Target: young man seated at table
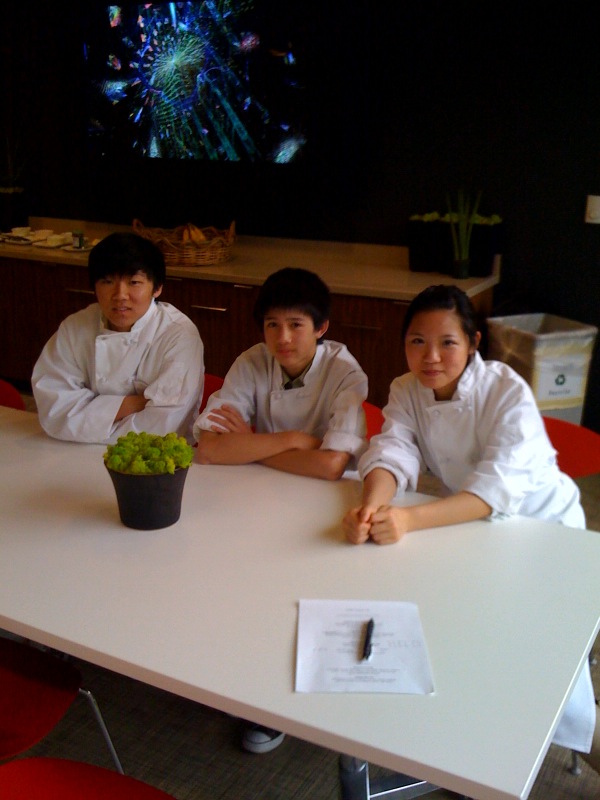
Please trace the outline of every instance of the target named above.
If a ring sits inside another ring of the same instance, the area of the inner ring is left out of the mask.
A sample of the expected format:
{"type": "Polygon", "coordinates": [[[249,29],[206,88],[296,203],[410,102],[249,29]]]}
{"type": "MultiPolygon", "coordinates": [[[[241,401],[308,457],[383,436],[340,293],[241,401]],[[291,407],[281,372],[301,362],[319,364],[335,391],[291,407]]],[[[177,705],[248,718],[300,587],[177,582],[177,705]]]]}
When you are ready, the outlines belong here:
{"type": "MultiPolygon", "coordinates": [[[[254,318],[263,332],[264,341],[241,354],[227,373],[222,388],[211,396],[205,409],[194,424],[194,436],[198,441],[198,460],[204,464],[237,464],[258,463],[290,473],[333,480],[340,478],[346,469],[356,467],[356,460],[366,447],[363,402],[367,397],[368,384],[366,375],[344,345],[323,338],[329,326],[330,296],[328,288],[316,274],[299,268],[285,268],[267,277],[255,302],[254,318]]],[[[280,732],[253,724],[244,732],[243,747],[251,752],[264,753],[277,747],[285,736],[280,732]]]]}
{"type": "Polygon", "coordinates": [[[158,301],[165,279],[165,264],[163,254],[152,242],[132,233],[114,233],[101,240],[89,253],[89,277],[98,302],[67,317],[45,346],[33,370],[32,386],[42,428],[53,438],[90,443],[111,443],[131,430],[164,434],[174,431],[193,442],[191,430],[203,388],[203,345],[196,327],[191,320],[170,304],[158,301]]]}

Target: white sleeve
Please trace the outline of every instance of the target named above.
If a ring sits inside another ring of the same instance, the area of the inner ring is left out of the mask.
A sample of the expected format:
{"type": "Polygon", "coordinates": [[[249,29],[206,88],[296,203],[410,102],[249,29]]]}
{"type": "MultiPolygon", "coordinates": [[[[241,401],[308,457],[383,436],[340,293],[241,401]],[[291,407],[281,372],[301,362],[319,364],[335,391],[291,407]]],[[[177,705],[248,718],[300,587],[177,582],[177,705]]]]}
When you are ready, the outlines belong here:
{"type": "Polygon", "coordinates": [[[381,433],[372,438],[368,449],[359,461],[358,469],[362,479],[375,468],[383,468],[392,474],[396,479],[398,491],[416,491],[419,475],[423,467],[422,457],[417,444],[415,415],[411,412],[408,391],[403,384],[402,378],[397,378],[392,382],[388,403],[383,410],[384,420],[381,433]]]}
{"type": "Polygon", "coordinates": [[[222,387],[209,397],[205,409],[196,419],[193,425],[193,438],[197,441],[202,430],[210,431],[213,424],[208,418],[211,412],[225,403],[235,408],[248,425],[254,425],[256,418],[256,389],[255,372],[251,361],[245,352],[236,358],[226,375],[222,387]]]}
{"type": "MultiPolygon", "coordinates": [[[[77,341],[78,330],[71,332],[70,320],[66,319],[45,346],[33,369],[32,386],[41,426],[50,436],[60,439],[100,444],[109,438],[114,418],[122,402],[122,398],[110,395],[99,397],[91,390],[87,362],[89,358],[81,341],[77,341]]],[[[87,338],[85,331],[81,331],[82,339],[87,338]]]]}
{"type": "Polygon", "coordinates": [[[366,447],[366,425],[364,411],[362,405],[368,394],[368,380],[366,375],[361,369],[357,368],[348,372],[332,399],[331,408],[331,418],[320,449],[348,453],[358,459],[366,447]]]}

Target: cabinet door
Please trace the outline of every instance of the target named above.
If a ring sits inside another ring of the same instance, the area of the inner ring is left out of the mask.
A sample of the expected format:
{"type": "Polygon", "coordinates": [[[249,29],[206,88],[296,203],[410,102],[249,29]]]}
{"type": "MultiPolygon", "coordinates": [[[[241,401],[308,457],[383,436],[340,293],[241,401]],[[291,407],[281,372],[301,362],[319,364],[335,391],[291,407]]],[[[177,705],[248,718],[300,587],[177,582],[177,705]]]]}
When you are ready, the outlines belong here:
{"type": "Polygon", "coordinates": [[[252,309],[257,289],[251,286],[202,280],[184,279],[184,305],[182,309],[198,327],[205,349],[205,368],[207,372],[220,376],[224,376],[234,360],[239,354],[260,339],[260,334],[252,319],[252,309]]]}
{"type": "Polygon", "coordinates": [[[47,324],[53,333],[65,317],[85,308],[96,301],[95,292],[90,285],[87,267],[63,264],[47,264],[45,267],[48,284],[47,288],[48,296],[52,298],[48,311],[47,324]]]}
{"type": "Polygon", "coordinates": [[[399,329],[405,304],[396,305],[390,300],[344,295],[333,295],[330,325],[327,337],[344,343],[359,362],[369,379],[369,401],[381,407],[387,402],[391,380],[406,369],[403,353],[403,348],[399,347],[399,329]]]}
{"type": "Polygon", "coordinates": [[[0,375],[8,380],[17,381],[26,381],[30,379],[32,367],[41,349],[39,343],[42,336],[39,314],[38,285],[39,270],[34,263],[5,257],[2,262],[2,291],[0,295],[0,314],[2,318],[4,331],[0,353],[0,375]]]}

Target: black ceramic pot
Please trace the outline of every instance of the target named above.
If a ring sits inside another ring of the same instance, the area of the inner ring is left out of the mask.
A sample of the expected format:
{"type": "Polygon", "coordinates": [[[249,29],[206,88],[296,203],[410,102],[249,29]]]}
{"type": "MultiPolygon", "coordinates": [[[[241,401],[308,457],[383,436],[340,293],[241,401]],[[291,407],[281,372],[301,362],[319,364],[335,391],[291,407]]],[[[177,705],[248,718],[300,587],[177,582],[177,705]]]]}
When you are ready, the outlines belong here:
{"type": "Polygon", "coordinates": [[[188,471],[188,468],[176,470],[174,474],[152,475],[133,475],[116,472],[107,468],[116,492],[121,521],[128,527],[143,530],[150,530],[168,527],[179,520],[183,490],[188,471]]]}

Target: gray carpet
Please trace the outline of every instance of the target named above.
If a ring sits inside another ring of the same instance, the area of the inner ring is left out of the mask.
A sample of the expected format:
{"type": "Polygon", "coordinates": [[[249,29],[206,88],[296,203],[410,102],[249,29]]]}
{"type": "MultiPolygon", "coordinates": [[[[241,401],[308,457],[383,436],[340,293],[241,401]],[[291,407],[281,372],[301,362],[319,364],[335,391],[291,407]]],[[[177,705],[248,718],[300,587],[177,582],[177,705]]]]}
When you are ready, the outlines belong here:
{"type": "MultiPolygon", "coordinates": [[[[104,715],[126,773],[171,793],[178,800],[255,800],[334,800],[338,797],[337,754],[288,736],[279,748],[268,754],[258,756],[246,753],[240,746],[242,722],[219,712],[83,662],[82,667],[86,686],[94,692],[104,715]]],[[[77,701],[64,719],[48,737],[27,754],[54,756],[82,760],[112,768],[107,749],[86,702],[82,699],[77,701]]],[[[570,754],[566,750],[552,746],[530,797],[534,800],[589,800],[600,797],[600,777],[581,761],[582,775],[575,777],[569,773],[570,754]]],[[[592,670],[596,687],[600,689],[600,668],[596,664],[592,670]]],[[[431,796],[438,798],[456,798],[452,793],[439,792],[431,796]]],[[[383,772],[372,766],[371,774],[375,776],[383,772]]]]}

